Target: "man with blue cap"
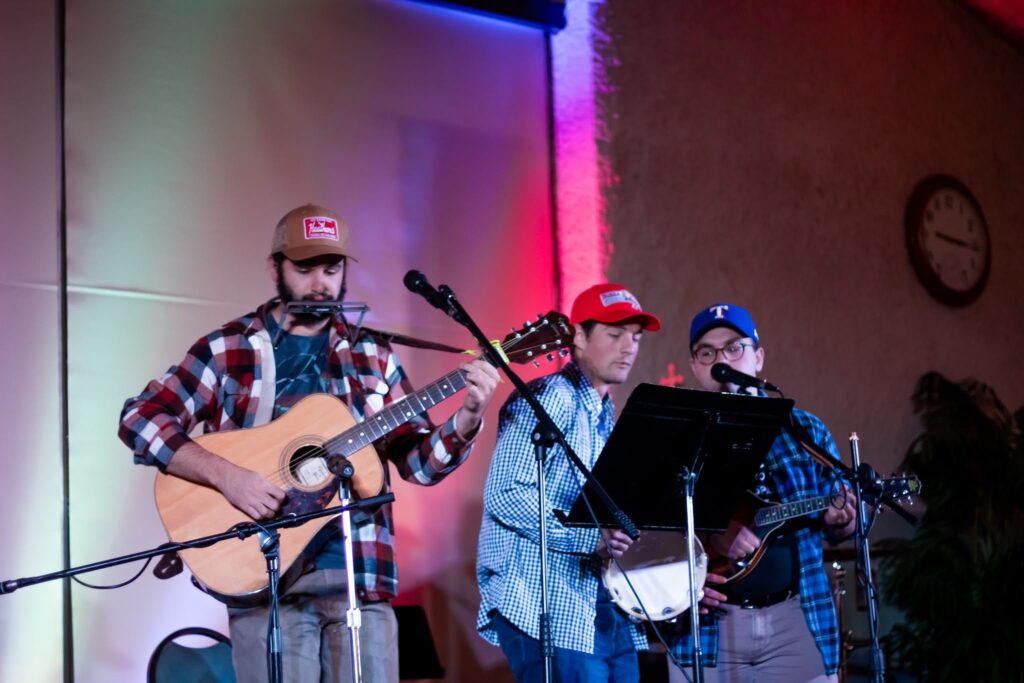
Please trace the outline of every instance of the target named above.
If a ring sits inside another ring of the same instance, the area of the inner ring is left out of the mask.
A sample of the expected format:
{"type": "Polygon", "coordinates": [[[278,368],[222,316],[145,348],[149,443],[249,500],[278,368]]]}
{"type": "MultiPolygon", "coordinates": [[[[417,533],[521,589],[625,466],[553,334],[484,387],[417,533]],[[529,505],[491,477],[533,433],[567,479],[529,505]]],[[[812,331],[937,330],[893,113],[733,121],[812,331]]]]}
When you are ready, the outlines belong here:
{"type": "MultiPolygon", "coordinates": [[[[785,429],[776,439],[750,487],[755,496],[788,504],[812,497],[835,495],[834,504],[823,512],[792,519],[764,542],[770,544],[751,572],[724,587],[705,586],[704,604],[712,612],[701,617],[702,650],[705,656],[705,681],[733,681],[824,682],[837,680],[840,640],[838,621],[822,559],[822,541],[838,542],[852,535],[857,520],[854,495],[811,457],[800,441],[808,439],[839,460],[834,438],[819,417],[795,408],[790,417],[797,427],[785,429]]],[[[699,311],[692,320],[690,332],[690,366],[697,383],[706,391],[741,392],[744,387],[714,378],[712,368],[718,362],[755,378],[763,368],[766,354],[752,316],[743,306],[718,302],[699,311]]],[[[763,542],[745,522],[735,518],[723,533],[709,534],[704,543],[710,554],[734,561],[750,557],[763,542]]],[[[692,647],[686,624],[681,638],[674,639],[672,650],[681,662],[689,663],[692,647]]]]}

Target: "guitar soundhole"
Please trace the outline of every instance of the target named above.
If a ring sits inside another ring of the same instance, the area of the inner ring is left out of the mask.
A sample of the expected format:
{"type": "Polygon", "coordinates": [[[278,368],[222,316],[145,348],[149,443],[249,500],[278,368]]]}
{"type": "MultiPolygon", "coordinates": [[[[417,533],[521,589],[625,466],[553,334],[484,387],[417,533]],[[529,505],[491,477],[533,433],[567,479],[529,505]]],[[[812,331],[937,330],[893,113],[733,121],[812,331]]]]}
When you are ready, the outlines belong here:
{"type": "Polygon", "coordinates": [[[314,489],[324,484],[332,475],[324,458],[319,456],[324,452],[322,448],[314,444],[299,447],[292,455],[289,462],[289,473],[300,488],[314,489]]]}

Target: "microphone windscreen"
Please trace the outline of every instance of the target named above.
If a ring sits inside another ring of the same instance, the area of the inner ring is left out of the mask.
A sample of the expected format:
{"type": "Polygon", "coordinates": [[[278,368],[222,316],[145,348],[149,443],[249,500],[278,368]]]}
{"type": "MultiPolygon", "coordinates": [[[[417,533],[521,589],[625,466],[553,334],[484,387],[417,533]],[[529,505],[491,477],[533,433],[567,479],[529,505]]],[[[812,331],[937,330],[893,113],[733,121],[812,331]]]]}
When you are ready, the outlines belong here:
{"type": "Polygon", "coordinates": [[[409,270],[404,276],[403,281],[404,285],[412,292],[418,292],[422,291],[426,282],[425,276],[419,270],[409,270]]]}
{"type": "Polygon", "coordinates": [[[711,374],[712,378],[721,383],[729,383],[732,379],[732,368],[724,363],[715,363],[711,369],[711,374]]]}

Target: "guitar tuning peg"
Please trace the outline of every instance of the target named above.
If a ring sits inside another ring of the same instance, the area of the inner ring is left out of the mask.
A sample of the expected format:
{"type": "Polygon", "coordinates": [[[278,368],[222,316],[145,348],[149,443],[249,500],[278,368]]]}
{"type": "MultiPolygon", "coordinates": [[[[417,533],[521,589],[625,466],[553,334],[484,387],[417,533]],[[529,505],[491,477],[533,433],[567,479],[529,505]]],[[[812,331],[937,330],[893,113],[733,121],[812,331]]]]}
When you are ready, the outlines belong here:
{"type": "Polygon", "coordinates": [[[567,349],[562,348],[559,352],[560,357],[564,358],[568,356],[570,354],[569,353],[568,349],[567,349]]]}
{"type": "Polygon", "coordinates": [[[512,334],[516,333],[516,329],[513,327],[510,328],[510,333],[512,333],[512,334]]]}
{"type": "Polygon", "coordinates": [[[552,362],[554,360],[554,356],[552,353],[548,353],[546,356],[546,358],[548,362],[552,362]]]}
{"type": "Polygon", "coordinates": [[[543,316],[543,314],[541,313],[537,313],[537,320],[540,321],[542,320],[543,316]]]}
{"type": "Polygon", "coordinates": [[[528,321],[524,321],[523,326],[525,328],[531,328],[532,323],[531,322],[527,320],[528,321]]]}

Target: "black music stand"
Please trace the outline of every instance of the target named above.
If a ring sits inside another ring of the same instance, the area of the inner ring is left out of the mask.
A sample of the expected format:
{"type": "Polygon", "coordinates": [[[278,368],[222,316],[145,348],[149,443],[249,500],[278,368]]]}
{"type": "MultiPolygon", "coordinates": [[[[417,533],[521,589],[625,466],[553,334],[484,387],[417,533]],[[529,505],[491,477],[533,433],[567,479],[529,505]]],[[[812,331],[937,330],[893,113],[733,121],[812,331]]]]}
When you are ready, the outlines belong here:
{"type": "MultiPolygon", "coordinates": [[[[679,530],[687,534],[688,557],[694,557],[694,531],[721,531],[726,529],[743,495],[792,410],[793,400],[701,391],[640,383],[630,395],[612,433],[593,468],[594,477],[634,521],[639,529],[679,530]]],[[[586,499],[590,492],[586,484],[568,514],[556,510],[556,515],[568,526],[595,526],[617,526],[611,516],[600,506],[591,509],[586,499]]],[[[695,683],[703,680],[695,579],[690,561],[691,621],[695,683]]]]}

